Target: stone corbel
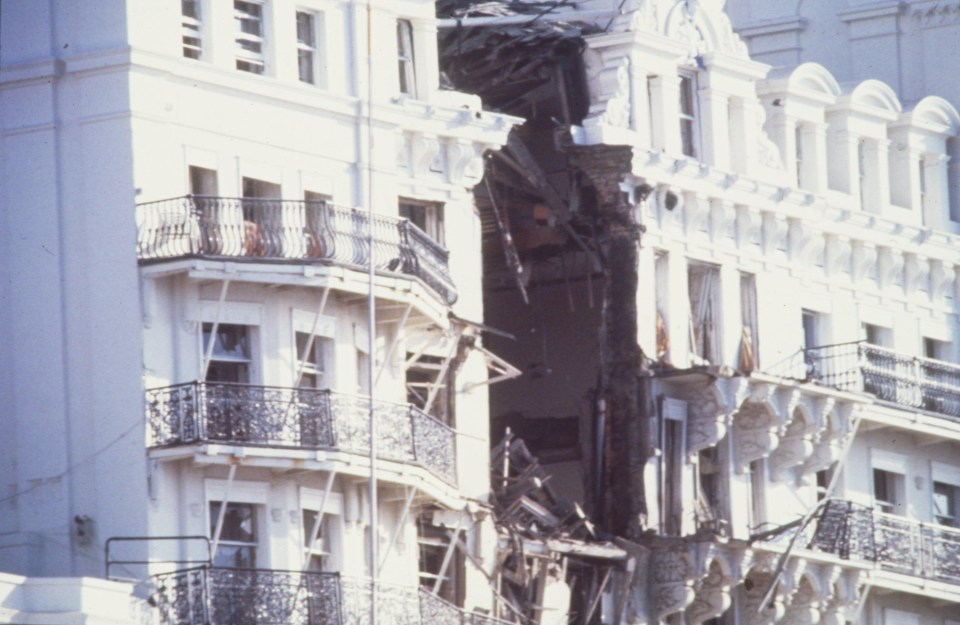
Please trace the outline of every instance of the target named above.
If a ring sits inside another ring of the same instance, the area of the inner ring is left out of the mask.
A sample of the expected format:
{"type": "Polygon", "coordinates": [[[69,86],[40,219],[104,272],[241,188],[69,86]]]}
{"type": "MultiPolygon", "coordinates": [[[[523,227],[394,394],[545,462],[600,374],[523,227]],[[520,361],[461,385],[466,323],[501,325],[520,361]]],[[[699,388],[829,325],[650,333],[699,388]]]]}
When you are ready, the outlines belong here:
{"type": "Polygon", "coordinates": [[[735,439],[735,450],[737,462],[737,471],[742,474],[748,471],[750,463],[770,456],[777,447],[801,395],[798,389],[785,388],[781,389],[772,384],[762,384],[755,387],[734,417],[735,439]]]}
{"type": "Polygon", "coordinates": [[[707,544],[702,543],[697,546],[697,570],[703,573],[695,585],[695,598],[685,612],[685,621],[687,625],[698,625],[706,620],[720,616],[728,609],[732,602],[732,588],[742,581],[744,562],[749,559],[751,552],[747,549],[712,542],[707,544]]]}
{"type": "Polygon", "coordinates": [[[761,605],[768,590],[774,582],[773,572],[776,567],[777,556],[771,553],[759,554],[753,567],[746,577],[742,588],[743,610],[745,625],[772,625],[780,620],[785,612],[785,602],[786,590],[784,584],[778,584],[768,604],[761,605]]]}
{"type": "Polygon", "coordinates": [[[787,247],[788,229],[788,224],[786,220],[772,212],[765,212],[762,217],[763,239],[763,248],[764,252],[767,256],[771,256],[779,251],[786,251],[787,247]]]}
{"type": "Polygon", "coordinates": [[[801,579],[796,590],[791,596],[783,618],[780,622],[783,625],[816,625],[819,621],[819,617],[821,602],[821,594],[819,585],[813,575],[807,575],[801,579]]]}
{"type": "Polygon", "coordinates": [[[834,404],[832,411],[827,416],[827,427],[821,431],[816,442],[814,452],[801,467],[801,474],[808,474],[827,469],[835,463],[840,457],[851,433],[850,425],[855,420],[862,405],[847,401],[841,401],[834,404]]]}
{"type": "Polygon", "coordinates": [[[699,451],[716,445],[726,434],[733,420],[733,415],[740,404],[748,387],[745,378],[738,377],[727,379],[719,379],[710,384],[685,395],[684,399],[687,403],[688,432],[687,437],[687,455],[693,459],[699,451]]]}
{"type": "Polygon", "coordinates": [[[855,241],[852,245],[852,260],[851,277],[854,283],[861,283],[872,278],[877,267],[877,249],[873,244],[861,241],[855,241]]]}
{"type": "Polygon", "coordinates": [[[825,414],[832,410],[835,399],[826,397],[813,399],[808,397],[802,399],[795,409],[793,418],[787,427],[776,450],[771,455],[771,467],[775,479],[782,481],[787,470],[804,464],[815,452],[815,441],[819,432],[825,428],[825,414]]]}
{"type": "Polygon", "coordinates": [[[902,280],[904,265],[904,256],[900,251],[887,247],[881,247],[878,254],[878,285],[881,290],[885,290],[898,284],[898,276],[902,280]]]}
{"type": "Polygon", "coordinates": [[[908,298],[912,298],[918,291],[925,290],[929,293],[929,284],[931,268],[929,260],[925,257],[914,254],[906,254],[904,262],[904,288],[905,294],[908,298]]]}
{"type": "Polygon", "coordinates": [[[681,542],[677,544],[655,547],[651,553],[650,564],[650,594],[654,622],[671,614],[683,611],[695,599],[693,584],[695,578],[692,560],[686,544],[681,542]]]}
{"type": "Polygon", "coordinates": [[[435,135],[419,133],[414,135],[411,141],[412,163],[412,168],[411,175],[415,177],[422,175],[429,171],[431,165],[440,152],[441,144],[435,135]]]}
{"type": "Polygon", "coordinates": [[[795,218],[789,218],[789,238],[791,259],[802,267],[812,267],[824,249],[825,243],[822,233],[816,230],[806,221],[795,218]]]}
{"type": "Polygon", "coordinates": [[[939,303],[950,294],[956,277],[955,267],[940,260],[935,260],[931,262],[930,277],[930,294],[931,300],[934,304],[939,303]]]}
{"type": "Polygon", "coordinates": [[[826,256],[825,269],[828,277],[836,277],[844,273],[850,273],[850,263],[852,252],[852,247],[849,238],[834,234],[827,234],[825,238],[826,252],[826,256]]]}
{"type": "Polygon", "coordinates": [[[447,143],[448,169],[448,181],[452,184],[474,187],[483,176],[482,157],[482,150],[478,150],[472,142],[459,139],[450,139],[447,143]]]}
{"type": "Polygon", "coordinates": [[[822,600],[821,616],[820,625],[844,625],[847,621],[847,611],[859,603],[861,591],[860,585],[863,572],[858,569],[851,569],[835,566],[831,568],[839,569],[829,589],[829,595],[822,600]]]}
{"type": "Polygon", "coordinates": [[[751,244],[760,244],[760,236],[763,220],[760,212],[747,206],[738,206],[736,210],[737,214],[736,218],[737,238],[737,242],[740,247],[751,244]]]}
{"type": "Polygon", "coordinates": [[[737,214],[735,206],[730,202],[722,200],[715,200],[711,202],[710,215],[710,224],[711,242],[718,243],[725,240],[732,240],[736,237],[735,227],[737,219],[737,214]]]}
{"type": "Polygon", "coordinates": [[[708,219],[710,212],[710,204],[706,197],[702,196],[694,196],[687,199],[684,205],[684,219],[685,233],[688,237],[693,235],[700,231],[706,231],[708,219]]]}

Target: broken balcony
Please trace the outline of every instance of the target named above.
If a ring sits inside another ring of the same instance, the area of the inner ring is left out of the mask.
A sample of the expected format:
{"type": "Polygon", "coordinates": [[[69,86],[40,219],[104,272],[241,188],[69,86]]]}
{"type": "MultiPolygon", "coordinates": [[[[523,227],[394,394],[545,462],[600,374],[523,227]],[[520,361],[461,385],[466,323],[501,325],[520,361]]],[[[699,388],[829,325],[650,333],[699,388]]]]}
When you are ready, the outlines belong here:
{"type": "Polygon", "coordinates": [[[337,206],[324,201],[304,201],[196,196],[187,196],[137,205],[138,236],[137,253],[142,264],[181,258],[198,258],[263,262],[333,264],[368,272],[371,262],[376,273],[406,276],[419,280],[449,306],[456,300],[457,294],[449,273],[447,251],[409,220],[381,215],[371,215],[362,210],[337,206]]]}
{"type": "Polygon", "coordinates": [[[827,503],[819,515],[809,548],[836,555],[844,559],[874,562],[884,570],[952,583],[960,585],[960,530],[943,525],[923,523],[905,517],[880,512],[870,507],[843,500],[834,500],[827,503]]]}
{"type": "MultiPolygon", "coordinates": [[[[371,590],[369,580],[344,577],[336,573],[217,568],[205,566],[153,576],[155,591],[153,596],[163,625],[364,625],[370,622],[371,590]]],[[[497,625],[503,622],[485,615],[462,610],[425,590],[379,582],[377,586],[378,624],[383,625],[497,625]]]]}
{"type": "Polygon", "coordinates": [[[882,401],[904,407],[923,410],[960,419],[960,366],[935,359],[911,356],[861,341],[816,347],[802,350],[802,362],[797,359],[791,364],[788,376],[810,382],[815,382],[842,390],[870,393],[882,401]]]}
{"type": "MultiPolygon", "coordinates": [[[[300,449],[323,449],[366,455],[370,453],[370,398],[314,389],[259,386],[229,383],[194,382],[149,390],[146,394],[148,430],[151,448],[170,447],[208,443],[300,449]]],[[[377,458],[420,466],[447,483],[456,486],[456,433],[452,428],[412,405],[375,400],[372,408],[377,420],[377,458]]]]}

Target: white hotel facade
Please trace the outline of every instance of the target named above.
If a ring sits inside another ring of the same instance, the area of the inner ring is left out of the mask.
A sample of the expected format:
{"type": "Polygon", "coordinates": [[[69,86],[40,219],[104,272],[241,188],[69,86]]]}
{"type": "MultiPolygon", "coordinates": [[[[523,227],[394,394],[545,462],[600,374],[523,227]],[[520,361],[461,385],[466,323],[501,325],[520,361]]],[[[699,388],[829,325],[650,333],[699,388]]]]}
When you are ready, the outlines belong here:
{"type": "Polygon", "coordinates": [[[4,577],[4,622],[44,622],[38,612],[84,612],[110,621],[120,609],[95,593],[121,592],[90,577],[153,580],[153,613],[171,622],[237,622],[240,613],[261,618],[364,618],[369,604],[371,505],[376,506],[381,613],[419,622],[425,610],[490,609],[491,597],[452,542],[490,567],[496,542],[485,501],[488,492],[487,365],[497,360],[482,347],[478,220],[470,191],[483,175],[482,153],[502,143],[515,120],[481,110],[478,98],[439,89],[432,1],[355,2],[230,1],[128,2],[109,0],[68,6],[56,3],[3,2],[2,145],[4,382],[0,452],[0,564],[4,577]],[[373,490],[368,421],[371,389],[378,428],[373,490]]]}
{"type": "MultiPolygon", "coordinates": [[[[92,623],[133,622],[132,611],[178,624],[206,622],[363,623],[369,595],[371,501],[377,505],[381,612],[392,623],[487,620],[495,601],[483,572],[493,570],[498,539],[488,509],[488,370],[514,371],[484,345],[480,217],[470,190],[482,180],[484,150],[497,149],[520,120],[482,110],[478,98],[439,89],[434,5],[422,0],[374,2],[369,22],[365,3],[330,0],[149,3],[100,0],[81,6],[3,1],[0,107],[2,169],[0,347],[5,355],[0,468],[0,622],[37,624],[85,613],[92,623]],[[379,431],[374,490],[366,419],[371,391],[379,431]],[[137,586],[92,579],[108,575],[150,581],[137,586]]],[[[569,134],[577,145],[630,145],[633,158],[619,185],[642,232],[637,271],[637,342],[649,360],[656,438],[645,469],[649,561],[635,584],[635,623],[957,625],[960,616],[960,446],[959,338],[960,192],[950,165],[960,121],[951,103],[936,96],[904,98],[878,79],[842,85],[820,64],[772,68],[749,57],[718,1],[586,0],[579,16],[609,28],[584,38],[591,111],[569,134]]],[[[587,357],[558,364],[553,377],[525,377],[494,387],[541,419],[563,411],[594,382],[587,357]]],[[[576,352],[592,313],[556,314],[550,322],[555,343],[576,352]]],[[[558,482],[580,489],[576,464],[557,468],[558,482]]],[[[528,309],[500,328],[522,337],[528,309]]],[[[543,285],[541,293],[562,300],[563,286],[543,285]]]]}

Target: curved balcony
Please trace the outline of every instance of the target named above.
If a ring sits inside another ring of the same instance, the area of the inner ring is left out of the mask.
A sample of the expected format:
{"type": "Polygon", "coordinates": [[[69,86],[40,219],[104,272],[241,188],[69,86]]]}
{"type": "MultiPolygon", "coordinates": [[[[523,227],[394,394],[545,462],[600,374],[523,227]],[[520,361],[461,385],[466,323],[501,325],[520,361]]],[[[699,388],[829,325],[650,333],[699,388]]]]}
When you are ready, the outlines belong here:
{"type": "MultiPolygon", "coordinates": [[[[319,573],[292,571],[256,570],[199,567],[154,576],[155,592],[153,596],[163,625],[364,625],[370,622],[370,580],[343,577],[336,573],[319,573]]],[[[425,590],[380,583],[378,587],[378,623],[382,625],[499,625],[505,622],[483,615],[464,611],[425,590]]]]}
{"type": "Polygon", "coordinates": [[[434,291],[445,304],[451,305],[458,296],[449,274],[448,252],[408,220],[380,215],[371,216],[365,211],[337,206],[321,201],[302,201],[194,196],[187,196],[137,205],[138,240],[137,251],[141,263],[153,263],[176,258],[197,258],[265,262],[335,264],[368,272],[371,262],[378,273],[408,276],[417,279],[434,291]],[[372,230],[372,250],[369,239],[372,230]]]}
{"type": "MultiPolygon", "coordinates": [[[[169,447],[211,442],[244,446],[263,446],[300,449],[327,449],[359,454],[370,454],[369,398],[323,390],[224,383],[193,382],[146,391],[148,429],[151,447],[169,447]]],[[[420,465],[450,485],[456,485],[456,437],[453,429],[411,405],[375,400],[374,413],[378,421],[377,456],[383,459],[420,465]]]]}
{"type": "Polygon", "coordinates": [[[786,371],[774,371],[793,378],[819,383],[842,390],[871,393],[881,400],[905,407],[924,410],[960,419],[960,366],[933,359],[911,356],[861,341],[804,349],[788,363],[786,371]]]}
{"type": "Polygon", "coordinates": [[[884,570],[960,584],[960,530],[940,525],[923,523],[899,516],[882,513],[869,507],[842,500],[829,501],[820,514],[809,547],[847,559],[863,560],[879,564],[884,570]]]}

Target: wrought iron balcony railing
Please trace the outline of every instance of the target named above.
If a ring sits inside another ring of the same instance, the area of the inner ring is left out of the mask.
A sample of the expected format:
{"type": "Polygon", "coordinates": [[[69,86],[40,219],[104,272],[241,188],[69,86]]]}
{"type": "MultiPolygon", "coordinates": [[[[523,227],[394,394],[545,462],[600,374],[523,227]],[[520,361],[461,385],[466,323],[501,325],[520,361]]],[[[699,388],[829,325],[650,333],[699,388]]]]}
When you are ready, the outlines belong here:
{"type": "Polygon", "coordinates": [[[447,304],[452,304],[458,297],[448,269],[448,252],[408,220],[378,215],[371,216],[365,211],[337,206],[321,201],[308,201],[187,196],[137,205],[138,241],[138,257],[143,263],[181,257],[228,258],[275,262],[332,263],[367,270],[372,262],[376,272],[403,274],[419,279],[430,288],[447,304]],[[373,248],[368,244],[372,229],[373,248]]]}
{"type": "MultiPolygon", "coordinates": [[[[369,399],[325,390],[260,386],[226,383],[194,382],[150,390],[145,394],[151,447],[165,447],[207,442],[308,449],[324,448],[366,454],[370,451],[369,414],[369,399]]],[[[377,457],[421,465],[450,484],[456,484],[456,435],[452,428],[411,405],[375,400],[374,413],[378,421],[377,457]]]]}
{"type": "MultiPolygon", "coordinates": [[[[370,621],[370,580],[343,577],[336,573],[317,573],[293,571],[253,570],[199,567],[154,576],[155,590],[154,598],[163,625],[367,625],[370,621]]],[[[378,587],[378,624],[383,625],[505,625],[503,621],[483,615],[465,611],[424,590],[381,583],[378,587]]]]}
{"type": "Polygon", "coordinates": [[[771,372],[806,381],[812,381],[843,390],[868,392],[883,400],[903,406],[921,409],[960,418],[960,366],[937,360],[906,355],[861,341],[817,347],[803,350],[783,367],[771,372]]]}
{"type": "Polygon", "coordinates": [[[847,559],[856,559],[874,562],[891,571],[960,584],[960,530],[941,525],[921,523],[904,517],[882,513],[869,507],[842,500],[835,500],[827,503],[821,512],[809,547],[847,559]]]}

